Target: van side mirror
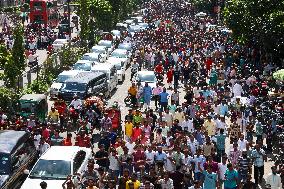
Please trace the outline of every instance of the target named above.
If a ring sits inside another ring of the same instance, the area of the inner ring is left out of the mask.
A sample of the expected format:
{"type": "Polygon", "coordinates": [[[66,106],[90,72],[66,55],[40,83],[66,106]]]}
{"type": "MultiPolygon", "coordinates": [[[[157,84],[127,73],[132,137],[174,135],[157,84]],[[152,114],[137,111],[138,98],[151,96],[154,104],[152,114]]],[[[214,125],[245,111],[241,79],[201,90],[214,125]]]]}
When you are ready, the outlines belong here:
{"type": "Polygon", "coordinates": [[[29,175],[30,173],[31,172],[27,169],[26,169],[23,171],[25,175],[29,175]]]}

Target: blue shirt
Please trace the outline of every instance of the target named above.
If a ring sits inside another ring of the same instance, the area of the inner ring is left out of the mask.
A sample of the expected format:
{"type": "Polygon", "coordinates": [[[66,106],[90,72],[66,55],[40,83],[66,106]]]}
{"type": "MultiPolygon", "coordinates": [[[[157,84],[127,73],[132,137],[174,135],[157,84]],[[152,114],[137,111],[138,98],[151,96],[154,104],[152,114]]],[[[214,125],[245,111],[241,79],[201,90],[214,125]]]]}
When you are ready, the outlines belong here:
{"type": "Polygon", "coordinates": [[[216,189],[217,174],[213,172],[211,173],[206,172],[208,171],[204,171],[203,173],[205,177],[204,180],[204,186],[203,184],[204,189],[216,189]]]}
{"type": "Polygon", "coordinates": [[[222,150],[226,149],[225,148],[225,143],[226,135],[222,134],[215,136],[216,140],[217,138],[216,146],[217,144],[217,149],[222,150]]]}
{"type": "Polygon", "coordinates": [[[168,98],[169,94],[167,92],[164,92],[160,93],[159,97],[160,95],[160,102],[168,102],[168,98]]]}
{"type": "Polygon", "coordinates": [[[225,176],[226,180],[224,181],[224,185],[225,187],[230,189],[236,187],[237,185],[236,178],[238,178],[238,172],[235,170],[230,171],[227,169],[225,173],[225,176]]]}
{"type": "Polygon", "coordinates": [[[220,115],[224,115],[227,114],[228,110],[228,106],[226,104],[224,105],[221,104],[220,107],[220,115]]]}
{"type": "Polygon", "coordinates": [[[158,161],[164,161],[168,158],[167,157],[166,153],[162,152],[161,153],[157,152],[155,156],[155,160],[158,161]]]}

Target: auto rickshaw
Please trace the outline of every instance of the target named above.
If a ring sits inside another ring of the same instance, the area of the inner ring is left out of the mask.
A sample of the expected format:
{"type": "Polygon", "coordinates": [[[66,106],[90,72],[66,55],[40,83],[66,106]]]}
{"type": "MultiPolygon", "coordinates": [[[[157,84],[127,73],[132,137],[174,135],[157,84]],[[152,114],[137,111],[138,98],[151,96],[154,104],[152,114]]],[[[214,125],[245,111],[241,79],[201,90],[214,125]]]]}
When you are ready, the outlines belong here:
{"type": "Polygon", "coordinates": [[[23,118],[27,118],[32,114],[34,114],[37,119],[38,117],[39,121],[44,122],[47,114],[48,108],[47,100],[47,96],[44,94],[25,94],[27,95],[23,95],[19,100],[19,107],[20,111],[19,113],[23,118]]]}

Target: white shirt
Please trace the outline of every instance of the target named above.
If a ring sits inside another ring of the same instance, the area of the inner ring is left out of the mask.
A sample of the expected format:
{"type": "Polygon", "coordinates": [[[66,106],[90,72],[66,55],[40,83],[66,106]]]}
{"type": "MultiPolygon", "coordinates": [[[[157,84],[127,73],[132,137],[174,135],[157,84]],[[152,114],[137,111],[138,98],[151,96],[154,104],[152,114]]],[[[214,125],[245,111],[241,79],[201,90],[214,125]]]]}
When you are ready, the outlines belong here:
{"type": "Polygon", "coordinates": [[[269,173],[266,180],[266,184],[270,184],[271,185],[271,189],[282,189],[282,187],[281,178],[279,174],[273,175],[275,174],[269,173]]]}
{"type": "Polygon", "coordinates": [[[245,139],[241,140],[239,138],[238,142],[238,146],[241,152],[242,151],[246,149],[246,147],[247,141],[245,139]]]}
{"type": "Polygon", "coordinates": [[[171,160],[168,158],[172,158],[172,154],[168,154],[168,152],[166,155],[167,157],[165,165],[165,169],[170,172],[175,170],[175,166],[171,160]]]}
{"type": "Polygon", "coordinates": [[[49,144],[45,142],[44,144],[40,145],[39,149],[40,151],[40,155],[41,155],[47,151],[50,147],[50,145],[49,144]]]}
{"type": "Polygon", "coordinates": [[[184,120],[181,125],[182,129],[185,130],[186,130],[192,133],[193,131],[194,133],[193,120],[189,120],[191,119],[187,120],[188,121],[184,120]]]}
{"type": "Polygon", "coordinates": [[[219,175],[217,176],[219,176],[221,180],[225,180],[225,173],[227,169],[227,165],[222,163],[218,163],[219,175]]]}
{"type": "Polygon", "coordinates": [[[119,164],[118,160],[115,156],[111,155],[109,155],[109,163],[110,161],[109,168],[111,170],[119,170],[119,164]]]}
{"type": "Polygon", "coordinates": [[[161,184],[161,188],[164,189],[174,189],[173,185],[173,181],[170,177],[166,182],[164,179],[160,179],[158,182],[161,184]]]}
{"type": "Polygon", "coordinates": [[[39,145],[41,137],[41,136],[39,133],[38,135],[34,135],[34,145],[37,150],[39,149],[39,145]]]}
{"type": "Polygon", "coordinates": [[[128,148],[128,151],[129,149],[128,154],[132,154],[134,151],[135,143],[132,143],[128,142],[124,145],[128,148]]]}
{"type": "Polygon", "coordinates": [[[71,105],[73,105],[75,109],[79,109],[82,105],[82,103],[80,99],[76,99],[76,101],[74,98],[70,104],[71,105]]]}
{"type": "Polygon", "coordinates": [[[164,116],[166,123],[167,121],[167,126],[172,126],[173,119],[173,115],[170,113],[165,113],[164,116]]]}
{"type": "Polygon", "coordinates": [[[236,83],[237,84],[234,84],[232,92],[233,92],[235,98],[237,96],[241,96],[241,95],[243,92],[242,86],[240,84],[236,83]]]}
{"type": "Polygon", "coordinates": [[[194,154],[196,153],[196,150],[198,146],[198,142],[194,139],[194,141],[189,140],[188,143],[188,145],[193,155],[194,154]]]}
{"type": "Polygon", "coordinates": [[[146,161],[151,164],[155,161],[154,160],[155,152],[153,151],[149,152],[148,150],[145,151],[146,161]]]}

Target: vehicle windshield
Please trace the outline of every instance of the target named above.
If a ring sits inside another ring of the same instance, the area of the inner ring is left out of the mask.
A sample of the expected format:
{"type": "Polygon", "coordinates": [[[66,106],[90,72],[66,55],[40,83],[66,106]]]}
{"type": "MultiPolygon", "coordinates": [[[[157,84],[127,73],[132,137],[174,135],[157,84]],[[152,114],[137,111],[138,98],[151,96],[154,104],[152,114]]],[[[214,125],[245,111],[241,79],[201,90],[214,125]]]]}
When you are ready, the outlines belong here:
{"type": "Polygon", "coordinates": [[[9,160],[9,156],[8,154],[0,153],[0,175],[5,175],[10,173],[10,167],[9,169],[10,165],[9,160]]]}
{"type": "Polygon", "coordinates": [[[114,51],[111,55],[112,57],[121,58],[127,58],[127,55],[123,53],[115,52],[114,51]]]}
{"type": "Polygon", "coordinates": [[[156,78],[155,75],[143,75],[139,74],[138,76],[138,80],[142,82],[147,82],[151,83],[156,82],[156,78]]]}
{"type": "Polygon", "coordinates": [[[29,178],[34,179],[32,178],[49,179],[58,179],[62,180],[67,178],[67,176],[71,174],[71,165],[70,161],[58,160],[48,160],[40,159],[33,169],[30,174],[29,178]]]}
{"type": "Polygon", "coordinates": [[[120,31],[112,31],[112,34],[116,36],[121,36],[121,35],[120,31]]]}
{"type": "Polygon", "coordinates": [[[103,49],[92,49],[92,52],[101,53],[105,53],[105,50],[103,49]]]}
{"type": "Polygon", "coordinates": [[[131,45],[124,44],[120,44],[118,47],[118,49],[122,49],[131,50],[131,45]]]}
{"type": "Polygon", "coordinates": [[[82,83],[68,82],[64,85],[63,89],[73,91],[85,91],[86,89],[86,84],[82,83]]]}
{"type": "Polygon", "coordinates": [[[75,65],[74,63],[73,69],[76,70],[90,71],[91,69],[91,64],[89,63],[82,63],[84,64],[80,63],[76,63],[75,65]]]}
{"type": "Polygon", "coordinates": [[[56,80],[57,83],[63,83],[72,76],[68,75],[58,75],[57,79],[56,80]]]}
{"type": "Polygon", "coordinates": [[[22,112],[29,113],[34,113],[36,108],[36,103],[33,101],[28,101],[30,100],[24,101],[26,100],[21,100],[20,102],[21,110],[22,112]]]}
{"type": "Polygon", "coordinates": [[[111,48],[111,42],[105,41],[100,41],[98,44],[98,45],[103,46],[105,46],[109,48],[110,46],[111,48]]]}
{"type": "Polygon", "coordinates": [[[82,60],[96,61],[98,61],[99,60],[97,56],[83,55],[81,59],[82,60]]]}

